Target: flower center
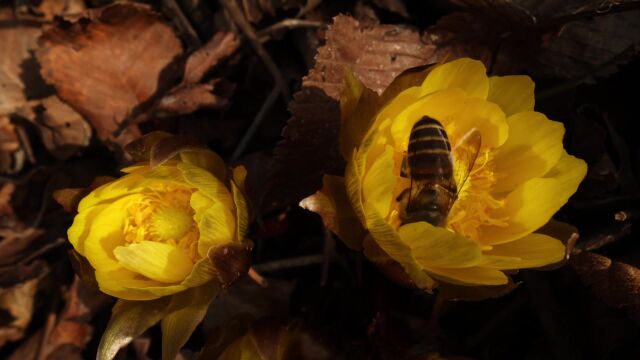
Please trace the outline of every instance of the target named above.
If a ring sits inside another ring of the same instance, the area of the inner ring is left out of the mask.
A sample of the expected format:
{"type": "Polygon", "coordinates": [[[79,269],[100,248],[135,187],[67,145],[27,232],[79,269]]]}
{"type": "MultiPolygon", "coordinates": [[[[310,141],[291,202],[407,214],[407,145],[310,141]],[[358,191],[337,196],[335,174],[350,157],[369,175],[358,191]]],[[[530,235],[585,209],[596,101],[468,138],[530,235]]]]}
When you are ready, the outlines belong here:
{"type": "MultiPolygon", "coordinates": [[[[479,154],[475,164],[464,184],[458,184],[459,190],[458,197],[450,211],[447,220],[447,228],[470,239],[479,240],[479,228],[483,225],[507,226],[507,218],[497,218],[492,215],[492,211],[504,207],[504,200],[495,199],[492,193],[492,189],[497,180],[493,170],[492,153],[488,150],[479,154]]],[[[453,166],[460,166],[458,163],[453,166]]]]}
{"type": "Polygon", "coordinates": [[[125,221],[124,231],[124,238],[127,243],[135,243],[143,241],[151,241],[167,243],[184,249],[195,263],[199,257],[197,250],[197,241],[199,237],[199,232],[194,219],[194,211],[190,204],[192,190],[183,187],[165,186],[166,187],[153,189],[130,204],[127,209],[128,216],[125,221]]]}

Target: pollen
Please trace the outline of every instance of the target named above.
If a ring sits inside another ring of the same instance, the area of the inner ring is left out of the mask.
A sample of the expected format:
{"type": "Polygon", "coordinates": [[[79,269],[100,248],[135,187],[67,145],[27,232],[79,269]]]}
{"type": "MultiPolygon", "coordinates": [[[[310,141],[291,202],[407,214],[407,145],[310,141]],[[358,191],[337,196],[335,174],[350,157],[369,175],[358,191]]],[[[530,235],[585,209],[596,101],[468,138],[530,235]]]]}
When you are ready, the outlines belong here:
{"type": "MultiPolygon", "coordinates": [[[[458,197],[450,211],[447,221],[447,228],[470,239],[479,240],[479,229],[481,225],[508,226],[508,217],[497,217],[493,216],[493,211],[502,208],[505,204],[504,200],[497,199],[492,192],[493,186],[498,182],[494,172],[493,157],[491,151],[485,150],[483,153],[479,154],[476,162],[472,169],[466,182],[462,186],[459,191],[458,197]]],[[[454,163],[454,167],[459,165],[454,163]]]]}
{"type": "Polygon", "coordinates": [[[143,241],[152,241],[161,242],[177,246],[186,250],[194,262],[198,260],[197,243],[199,236],[199,231],[194,219],[194,211],[190,204],[192,189],[180,187],[166,186],[164,187],[151,189],[129,205],[127,209],[128,216],[125,221],[124,230],[124,235],[126,243],[135,243],[143,241]]]}

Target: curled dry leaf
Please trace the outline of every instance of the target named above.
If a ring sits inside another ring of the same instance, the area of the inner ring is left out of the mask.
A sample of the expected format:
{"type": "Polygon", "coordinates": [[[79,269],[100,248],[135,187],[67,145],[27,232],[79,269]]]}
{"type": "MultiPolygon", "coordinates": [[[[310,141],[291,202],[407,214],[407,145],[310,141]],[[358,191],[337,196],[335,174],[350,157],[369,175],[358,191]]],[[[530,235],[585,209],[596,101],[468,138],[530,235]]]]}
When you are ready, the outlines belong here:
{"type": "Polygon", "coordinates": [[[240,41],[234,33],[218,32],[203,46],[190,55],[186,62],[182,84],[192,84],[201,81],[208,71],[225,59],[232,55],[240,47],[240,41]]]}
{"type": "MultiPolygon", "coordinates": [[[[113,133],[118,129],[121,122],[141,111],[140,107],[158,92],[165,90],[174,81],[177,74],[174,64],[176,59],[182,52],[180,41],[169,26],[163,22],[158,15],[145,6],[130,4],[116,4],[103,9],[89,19],[59,24],[43,34],[37,56],[42,67],[41,74],[46,81],[55,86],[61,99],[85,116],[96,130],[98,137],[103,140],[114,140],[113,133]]],[[[131,135],[137,132],[133,129],[131,135]]]]}
{"type": "Polygon", "coordinates": [[[582,280],[582,282],[594,292],[596,296],[610,306],[623,309],[637,322],[640,322],[640,269],[628,264],[608,258],[604,256],[588,252],[584,252],[571,258],[570,263],[582,280]]]}
{"type": "Polygon", "coordinates": [[[345,73],[349,68],[369,88],[381,93],[397,75],[409,68],[434,62],[436,58],[434,45],[425,42],[416,29],[395,25],[376,25],[364,24],[348,16],[339,15],[326,33],[326,44],[318,50],[315,66],[303,80],[303,87],[294,97],[294,101],[289,105],[292,116],[283,132],[283,140],[274,151],[274,164],[262,205],[263,211],[284,205],[295,203],[320,188],[322,173],[341,173],[344,166],[338,147],[337,135],[340,127],[340,112],[338,99],[343,88],[345,73]]]}
{"type": "Polygon", "coordinates": [[[174,114],[187,114],[203,108],[212,109],[218,109],[226,107],[229,103],[228,98],[223,96],[219,96],[214,93],[215,88],[215,84],[190,84],[178,88],[172,91],[161,99],[157,106],[157,110],[164,111],[174,114]]]}

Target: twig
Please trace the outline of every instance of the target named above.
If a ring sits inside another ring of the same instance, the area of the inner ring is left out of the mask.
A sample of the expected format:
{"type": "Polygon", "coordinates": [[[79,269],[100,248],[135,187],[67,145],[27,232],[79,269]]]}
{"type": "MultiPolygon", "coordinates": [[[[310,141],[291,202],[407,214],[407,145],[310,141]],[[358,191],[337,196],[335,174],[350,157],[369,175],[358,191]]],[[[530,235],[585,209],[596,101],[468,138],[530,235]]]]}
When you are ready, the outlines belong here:
{"type": "Polygon", "coordinates": [[[325,262],[325,254],[319,254],[317,255],[313,255],[290,258],[269,262],[254,265],[253,268],[257,271],[263,273],[295,268],[322,264],[325,262]]]}
{"type": "Polygon", "coordinates": [[[584,251],[589,251],[596,250],[604,246],[615,242],[631,234],[632,228],[632,224],[628,222],[621,223],[616,223],[614,228],[602,233],[595,234],[582,241],[578,242],[574,247],[573,252],[574,255],[584,251]]]}
{"type": "Polygon", "coordinates": [[[322,28],[327,26],[327,24],[322,22],[317,21],[294,19],[286,19],[259,31],[258,36],[261,42],[265,42],[269,40],[273,35],[281,31],[286,31],[299,28],[311,29],[315,29],[322,28]]]}
{"type": "Polygon", "coordinates": [[[248,39],[256,52],[263,62],[274,79],[276,86],[287,104],[291,98],[283,76],[270,56],[258,38],[255,31],[245,17],[242,11],[234,1],[228,0],[220,0],[220,2],[225,8],[234,22],[240,29],[248,39]]]}
{"type": "Polygon", "coordinates": [[[280,92],[276,86],[271,92],[263,104],[258,113],[245,133],[243,137],[234,151],[230,159],[230,163],[237,161],[239,157],[243,154],[247,146],[255,134],[257,130],[262,123],[271,108],[274,104],[277,99],[280,92]]]}
{"type": "Polygon", "coordinates": [[[177,24],[183,32],[187,34],[187,41],[190,48],[196,48],[202,46],[202,41],[199,36],[182,10],[179,4],[174,0],[163,0],[162,2],[165,8],[170,11],[172,15],[174,15],[177,20],[177,24]]]}
{"type": "Polygon", "coordinates": [[[255,282],[260,286],[263,287],[267,287],[268,285],[268,281],[261,275],[252,267],[251,266],[248,271],[247,275],[255,282]]]}

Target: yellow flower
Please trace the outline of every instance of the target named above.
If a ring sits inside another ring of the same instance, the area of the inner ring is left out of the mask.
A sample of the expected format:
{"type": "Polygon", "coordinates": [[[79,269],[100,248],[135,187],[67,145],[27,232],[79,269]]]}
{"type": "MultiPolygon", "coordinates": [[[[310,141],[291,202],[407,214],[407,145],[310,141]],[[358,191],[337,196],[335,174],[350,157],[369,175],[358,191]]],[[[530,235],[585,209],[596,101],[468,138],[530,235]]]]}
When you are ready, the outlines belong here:
{"type": "Polygon", "coordinates": [[[349,73],[341,102],[342,118],[341,147],[347,166],[344,178],[325,176],[323,190],[313,198],[303,200],[301,205],[324,215],[325,222],[352,248],[362,248],[369,259],[380,265],[399,264],[414,285],[429,289],[437,285],[436,280],[463,285],[500,285],[509,282],[503,270],[539,267],[561,261],[565,255],[564,245],[555,238],[536,232],[566,203],[586,174],[586,163],[565,152],[562,142],[564,128],[561,123],[549,120],[544,114],[534,111],[534,84],[528,76],[487,77],[485,68],[481,62],[469,59],[459,59],[423,70],[404,73],[379,96],[366,88],[349,73]],[[445,128],[453,149],[454,173],[466,165],[461,159],[469,158],[469,150],[463,146],[456,148],[462,137],[475,128],[481,133],[481,148],[466,181],[458,184],[459,194],[441,228],[423,221],[408,223],[400,222],[401,203],[396,199],[410,184],[410,180],[401,174],[412,126],[424,116],[438,120],[445,128]]]}
{"type": "Polygon", "coordinates": [[[233,178],[228,180],[224,163],[215,153],[204,149],[187,148],[175,152],[161,164],[153,167],[144,163],[121,170],[127,175],[99,187],[82,199],[78,207],[78,213],[68,233],[69,240],[79,254],[85,257],[95,271],[95,278],[101,290],[109,295],[128,300],[149,300],[177,293],[187,289],[197,287],[221,277],[223,269],[215,266],[216,249],[242,244],[247,230],[247,210],[243,196],[239,188],[243,184],[245,172],[243,168],[234,169],[233,178]]]}

